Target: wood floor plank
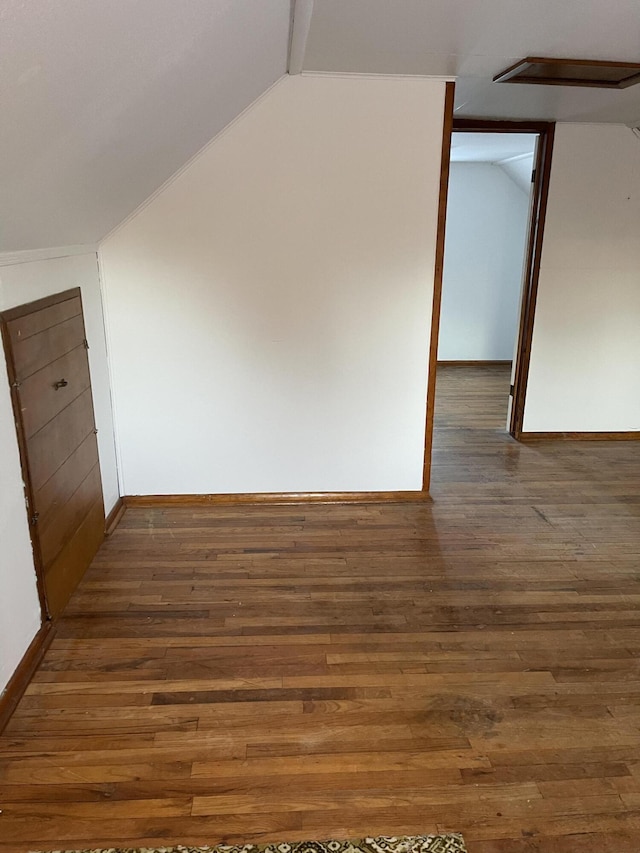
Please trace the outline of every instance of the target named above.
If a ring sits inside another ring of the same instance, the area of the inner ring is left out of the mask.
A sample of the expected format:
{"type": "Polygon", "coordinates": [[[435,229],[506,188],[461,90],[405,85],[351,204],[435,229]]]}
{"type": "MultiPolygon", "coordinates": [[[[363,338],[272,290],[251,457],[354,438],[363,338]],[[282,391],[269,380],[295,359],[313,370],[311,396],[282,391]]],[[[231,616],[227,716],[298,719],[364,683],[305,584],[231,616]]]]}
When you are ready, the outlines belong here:
{"type": "Polygon", "coordinates": [[[636,443],[551,441],[519,445],[505,433],[509,371],[501,367],[439,368],[431,502],[343,506],[129,507],[115,532],[104,543],[62,617],[55,640],[0,740],[0,851],[264,841],[318,837],[463,831],[470,853],[635,853],[640,847],[640,465],[636,443]]]}

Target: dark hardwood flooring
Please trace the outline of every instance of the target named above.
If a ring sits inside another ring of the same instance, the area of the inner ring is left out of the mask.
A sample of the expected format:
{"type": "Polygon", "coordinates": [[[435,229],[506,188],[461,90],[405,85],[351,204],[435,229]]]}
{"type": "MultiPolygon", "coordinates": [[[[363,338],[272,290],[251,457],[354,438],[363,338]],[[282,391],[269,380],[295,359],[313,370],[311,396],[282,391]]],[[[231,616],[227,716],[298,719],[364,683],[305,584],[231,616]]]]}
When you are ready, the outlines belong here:
{"type": "Polygon", "coordinates": [[[265,840],[462,830],[470,853],[638,853],[640,844],[640,463],[638,443],[559,442],[518,445],[504,431],[508,377],[502,368],[450,368],[439,375],[433,503],[386,505],[131,509],[99,553],[60,621],[56,638],[0,741],[0,849],[5,851],[265,840]]]}

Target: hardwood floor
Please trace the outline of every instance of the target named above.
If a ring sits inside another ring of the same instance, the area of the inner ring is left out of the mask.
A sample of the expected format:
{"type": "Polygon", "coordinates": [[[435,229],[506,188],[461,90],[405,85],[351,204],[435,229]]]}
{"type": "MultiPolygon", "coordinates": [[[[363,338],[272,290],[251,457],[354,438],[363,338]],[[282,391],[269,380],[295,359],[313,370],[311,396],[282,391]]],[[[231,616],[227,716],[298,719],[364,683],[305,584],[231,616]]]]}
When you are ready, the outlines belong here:
{"type": "Polygon", "coordinates": [[[504,433],[508,377],[503,368],[451,369],[439,375],[433,503],[339,506],[131,509],[101,550],[61,619],[56,639],[0,742],[0,849],[6,851],[179,843],[207,843],[456,830],[464,833],[470,853],[636,853],[640,848],[640,463],[638,443],[558,442],[518,445],[504,433]]]}

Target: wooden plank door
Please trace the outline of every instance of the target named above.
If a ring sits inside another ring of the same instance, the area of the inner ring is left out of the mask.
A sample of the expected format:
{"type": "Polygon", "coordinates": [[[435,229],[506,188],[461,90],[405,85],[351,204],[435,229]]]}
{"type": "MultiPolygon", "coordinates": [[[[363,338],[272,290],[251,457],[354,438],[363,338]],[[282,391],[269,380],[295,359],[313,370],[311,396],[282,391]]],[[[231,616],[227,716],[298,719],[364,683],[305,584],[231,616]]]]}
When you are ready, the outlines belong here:
{"type": "Polygon", "coordinates": [[[76,288],[2,313],[0,317],[24,478],[30,529],[42,606],[46,616],[53,617],[61,612],[104,538],[105,520],[88,358],[80,289],[76,288]]]}

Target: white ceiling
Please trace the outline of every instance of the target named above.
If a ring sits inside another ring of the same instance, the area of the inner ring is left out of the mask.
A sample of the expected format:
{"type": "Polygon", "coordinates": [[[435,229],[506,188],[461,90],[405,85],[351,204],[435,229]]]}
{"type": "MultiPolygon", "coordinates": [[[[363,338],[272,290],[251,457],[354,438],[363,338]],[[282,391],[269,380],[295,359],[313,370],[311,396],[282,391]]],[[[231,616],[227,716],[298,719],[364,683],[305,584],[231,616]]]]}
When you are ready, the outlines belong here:
{"type": "Polygon", "coordinates": [[[0,13],[0,251],[96,242],[112,229],[209,140],[285,72],[290,18],[290,0],[1,0],[0,13]]]}
{"type": "Polygon", "coordinates": [[[640,62],[640,0],[315,0],[303,67],[306,71],[319,71],[456,76],[456,114],[462,116],[541,119],[587,122],[630,122],[640,118],[640,85],[624,90],[609,90],[491,83],[494,75],[528,55],[640,62]]]}
{"type": "Polygon", "coordinates": [[[451,142],[451,163],[479,163],[497,166],[524,194],[529,194],[536,147],[537,135],[521,133],[493,133],[453,132],[451,142]]]}
{"type": "Polygon", "coordinates": [[[453,132],[451,146],[451,162],[475,162],[496,163],[534,154],[537,134],[513,133],[493,133],[453,132]]]}
{"type": "MultiPolygon", "coordinates": [[[[97,242],[128,215],[207,142],[284,73],[288,48],[291,0],[0,0],[0,252],[97,242]]],[[[491,77],[526,54],[640,61],[640,0],[297,0],[311,26],[299,58],[305,71],[456,76],[456,115],[577,121],[640,122],[640,85],[622,91],[493,84],[491,77]]]]}

